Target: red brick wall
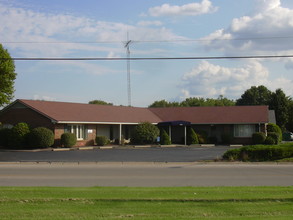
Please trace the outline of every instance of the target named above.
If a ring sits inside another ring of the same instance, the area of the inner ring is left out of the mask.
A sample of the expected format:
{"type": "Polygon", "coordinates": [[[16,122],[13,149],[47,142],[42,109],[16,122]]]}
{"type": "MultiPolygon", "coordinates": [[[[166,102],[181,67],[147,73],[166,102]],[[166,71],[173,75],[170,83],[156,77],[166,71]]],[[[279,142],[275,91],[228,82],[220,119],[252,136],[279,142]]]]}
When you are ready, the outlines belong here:
{"type": "MultiPolygon", "coordinates": [[[[87,129],[90,130],[92,130],[92,133],[88,133],[87,138],[86,140],[78,140],[75,146],[73,147],[88,146],[92,146],[95,144],[96,132],[96,125],[87,125],[87,129]]],[[[54,132],[55,136],[55,146],[59,147],[60,145],[61,147],[60,139],[61,141],[61,136],[64,132],[64,124],[55,124],[55,128],[54,132]]]]}
{"type": "Polygon", "coordinates": [[[3,124],[9,124],[14,125],[20,122],[24,122],[28,124],[31,128],[40,127],[46,127],[54,131],[54,127],[51,121],[51,120],[40,114],[28,108],[12,108],[6,110],[0,114],[0,122],[3,124]]]}

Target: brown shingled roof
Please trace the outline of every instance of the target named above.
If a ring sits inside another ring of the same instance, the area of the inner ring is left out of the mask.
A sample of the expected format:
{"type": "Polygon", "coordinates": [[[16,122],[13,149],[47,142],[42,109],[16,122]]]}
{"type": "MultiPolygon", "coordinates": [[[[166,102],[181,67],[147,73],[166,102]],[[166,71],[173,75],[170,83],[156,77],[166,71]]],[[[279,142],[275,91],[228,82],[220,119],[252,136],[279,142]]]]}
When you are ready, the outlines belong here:
{"type": "Polygon", "coordinates": [[[269,120],[268,115],[269,113],[268,106],[223,106],[219,107],[182,107],[160,108],[151,108],[149,109],[160,117],[162,121],[172,121],[179,120],[188,121],[194,124],[233,124],[256,123],[268,123],[269,120]]]}
{"type": "Polygon", "coordinates": [[[233,124],[268,123],[269,119],[268,117],[269,113],[268,106],[240,106],[218,107],[182,107],[160,108],[141,108],[135,107],[115,106],[88,104],[46,101],[26,100],[16,100],[21,103],[42,114],[49,118],[58,122],[82,122],[95,123],[99,122],[101,123],[105,122],[116,123],[138,123],[146,121],[153,123],[157,123],[167,121],[175,121],[179,120],[188,121],[194,124],[233,124]]]}
{"type": "Polygon", "coordinates": [[[146,121],[153,123],[157,123],[161,121],[159,117],[150,111],[146,108],[145,108],[118,106],[99,105],[91,104],[70,103],[64,102],[41,101],[31,100],[19,100],[20,102],[44,115],[58,122],[64,121],[77,122],[100,122],[133,123],[138,123],[146,121]]]}

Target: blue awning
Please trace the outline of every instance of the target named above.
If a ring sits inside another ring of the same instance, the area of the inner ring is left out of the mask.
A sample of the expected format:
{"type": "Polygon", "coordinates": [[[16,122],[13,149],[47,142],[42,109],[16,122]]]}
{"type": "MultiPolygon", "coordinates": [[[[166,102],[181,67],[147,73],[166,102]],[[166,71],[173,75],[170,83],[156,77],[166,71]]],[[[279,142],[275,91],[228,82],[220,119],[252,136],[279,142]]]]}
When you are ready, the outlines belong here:
{"type": "Polygon", "coordinates": [[[184,126],[191,125],[191,122],[179,120],[177,121],[172,121],[160,122],[159,121],[158,126],[184,126]]]}

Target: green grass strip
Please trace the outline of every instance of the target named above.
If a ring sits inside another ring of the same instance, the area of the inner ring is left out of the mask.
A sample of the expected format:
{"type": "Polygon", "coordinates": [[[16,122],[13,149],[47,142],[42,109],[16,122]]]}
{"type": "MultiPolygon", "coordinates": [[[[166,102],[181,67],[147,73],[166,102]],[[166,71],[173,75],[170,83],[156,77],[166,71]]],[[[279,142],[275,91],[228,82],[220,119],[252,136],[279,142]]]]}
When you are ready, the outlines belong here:
{"type": "Polygon", "coordinates": [[[156,187],[152,188],[138,187],[102,187],[80,188],[44,187],[1,187],[0,194],[0,219],[241,219],[292,219],[293,213],[293,187],[173,187],[156,187]]]}

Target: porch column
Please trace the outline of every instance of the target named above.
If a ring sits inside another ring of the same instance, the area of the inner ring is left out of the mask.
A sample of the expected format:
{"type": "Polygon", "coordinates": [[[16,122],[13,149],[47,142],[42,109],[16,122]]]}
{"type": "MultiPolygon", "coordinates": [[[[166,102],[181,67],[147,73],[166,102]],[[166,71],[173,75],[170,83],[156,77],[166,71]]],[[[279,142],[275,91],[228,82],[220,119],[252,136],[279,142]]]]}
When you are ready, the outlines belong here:
{"type": "Polygon", "coordinates": [[[184,127],[184,145],[187,145],[187,137],[186,124],[184,127]]]}
{"type": "Polygon", "coordinates": [[[169,125],[169,136],[172,143],[172,136],[171,125],[169,125]]]}
{"type": "Polygon", "coordinates": [[[122,124],[119,124],[119,144],[123,143],[122,142],[122,124]]]}

